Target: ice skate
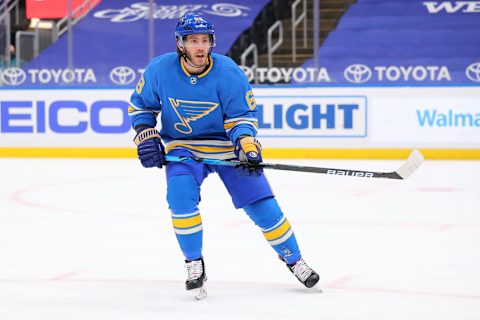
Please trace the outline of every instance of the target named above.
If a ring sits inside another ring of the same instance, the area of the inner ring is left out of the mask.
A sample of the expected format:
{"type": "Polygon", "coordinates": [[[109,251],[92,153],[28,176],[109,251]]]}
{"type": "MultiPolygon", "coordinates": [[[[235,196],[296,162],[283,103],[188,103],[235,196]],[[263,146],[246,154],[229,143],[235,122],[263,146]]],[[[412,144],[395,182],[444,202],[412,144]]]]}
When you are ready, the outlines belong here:
{"type": "Polygon", "coordinates": [[[299,259],[296,263],[291,265],[287,264],[287,266],[291,272],[295,275],[298,280],[308,288],[312,288],[316,286],[319,281],[320,277],[313,269],[309,267],[303,259],[299,259]]]}
{"type": "Polygon", "coordinates": [[[185,268],[186,266],[188,276],[186,283],[186,290],[191,291],[193,295],[196,300],[200,300],[206,297],[207,293],[205,283],[207,280],[203,258],[191,261],[186,261],[185,268]]]}

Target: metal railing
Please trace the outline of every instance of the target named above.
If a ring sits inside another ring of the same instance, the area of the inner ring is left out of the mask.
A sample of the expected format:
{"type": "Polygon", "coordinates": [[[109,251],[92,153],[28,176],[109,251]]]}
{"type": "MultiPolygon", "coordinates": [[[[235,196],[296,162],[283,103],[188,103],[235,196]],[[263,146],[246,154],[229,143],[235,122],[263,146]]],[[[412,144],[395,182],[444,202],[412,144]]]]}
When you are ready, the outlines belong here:
{"type": "Polygon", "coordinates": [[[39,50],[39,43],[37,40],[38,35],[34,32],[28,31],[17,31],[15,35],[16,55],[16,59],[15,66],[20,69],[22,62],[31,60],[38,54],[39,50]]]}
{"type": "Polygon", "coordinates": [[[56,38],[55,41],[59,37],[64,33],[68,31],[69,27],[69,17],[72,17],[71,26],[75,25],[80,20],[88,14],[91,10],[100,0],[87,0],[80,5],[67,16],[59,20],[56,24],[54,33],[56,38]]]}
{"type": "Polygon", "coordinates": [[[6,16],[7,12],[9,13],[15,9],[15,21],[17,25],[18,23],[20,18],[19,13],[19,0],[9,0],[7,1],[3,1],[0,5],[0,18],[1,20],[5,14],[6,16]]]}
{"type": "Polygon", "coordinates": [[[276,22],[268,29],[267,48],[268,58],[268,67],[272,69],[273,63],[273,53],[282,45],[283,41],[283,25],[281,20],[280,20],[276,22]],[[273,34],[278,28],[279,37],[276,43],[272,44],[273,39],[272,41],[273,34]]]}
{"type": "Polygon", "coordinates": [[[10,24],[10,14],[8,10],[6,3],[1,9],[3,12],[0,17],[0,28],[1,26],[0,35],[1,35],[0,40],[1,41],[0,46],[1,50],[0,55],[2,67],[6,67],[10,66],[11,57],[10,44],[10,31],[11,33],[10,24]]]}
{"type": "Polygon", "coordinates": [[[10,19],[11,13],[15,8],[15,17],[17,25],[19,21],[19,0],[5,0],[0,5],[0,24],[4,32],[4,39],[0,39],[3,43],[0,46],[3,49],[0,55],[3,61],[2,62],[3,66],[10,66],[11,62],[11,41],[10,37],[11,29],[11,23],[10,19]]]}
{"type": "Polygon", "coordinates": [[[292,26],[291,30],[292,34],[292,58],[293,62],[296,62],[296,28],[303,20],[303,43],[304,49],[307,45],[307,1],[305,0],[298,0],[293,3],[291,8],[292,14],[291,20],[292,26]],[[297,6],[303,1],[303,11],[298,17],[296,16],[297,10],[297,6]]]}
{"type": "MultiPolygon", "coordinates": [[[[30,32],[24,31],[17,31],[15,35],[16,59],[15,65],[18,67],[24,62],[29,61],[38,56],[41,51],[49,46],[54,42],[64,33],[68,31],[71,27],[88,14],[91,10],[100,0],[86,0],[83,4],[79,5],[76,9],[71,11],[67,17],[63,18],[56,22],[49,20],[44,20],[38,21],[34,27],[34,31],[30,32]],[[49,24],[51,25],[45,29],[45,24],[49,24]]],[[[10,12],[16,6],[18,11],[18,0],[15,0],[9,7],[10,12]]],[[[0,21],[4,15],[9,19],[10,15],[5,13],[0,16],[0,21]]],[[[6,56],[6,60],[10,63],[10,56],[6,56]]],[[[8,34],[10,31],[10,26],[8,26],[8,34]]]]}
{"type": "Polygon", "coordinates": [[[15,35],[16,59],[15,67],[19,67],[23,62],[29,61],[38,56],[41,51],[51,45],[55,40],[55,33],[51,31],[54,30],[55,22],[48,20],[37,21],[37,23],[35,26],[34,31],[17,31],[15,35]],[[50,24],[51,28],[40,28],[40,23],[44,26],[46,24],[50,24]]]}
{"type": "Polygon", "coordinates": [[[15,8],[15,23],[18,24],[20,19],[19,8],[19,0],[9,0],[7,1],[3,1],[0,5],[0,19],[3,19],[6,14],[12,12],[15,8]]]}
{"type": "MultiPolygon", "coordinates": [[[[34,32],[18,31],[14,41],[17,48],[16,57],[18,57],[16,65],[29,61],[36,57],[43,50],[59,39],[63,34],[68,33],[68,38],[67,42],[68,46],[67,53],[68,68],[73,68],[73,40],[72,31],[73,27],[89,13],[101,0],[84,0],[84,2],[72,10],[73,0],[68,0],[68,12],[67,16],[55,22],[50,20],[40,20],[34,27],[34,32]],[[51,25],[45,28],[45,24],[51,25]]],[[[15,7],[18,12],[18,6],[19,0],[10,0],[11,4],[7,5],[5,1],[0,4],[0,27],[2,24],[2,18],[6,19],[10,19],[10,13],[15,7]],[[8,12],[3,12],[8,6],[8,12]]],[[[149,22],[149,39],[154,39],[153,32],[153,25],[155,2],[154,0],[149,0],[150,5],[149,22]]],[[[6,49],[4,54],[0,51],[0,56],[5,56],[6,66],[10,66],[10,52],[6,49]]],[[[10,35],[10,21],[5,22],[6,34],[10,35]]],[[[153,41],[150,41],[149,56],[153,59],[153,41]]],[[[10,47],[10,41],[8,36],[6,48],[10,47]]],[[[16,12],[17,20],[20,15],[16,12]]]]}
{"type": "Polygon", "coordinates": [[[256,70],[258,66],[258,50],[256,44],[252,43],[241,55],[240,58],[241,64],[242,66],[246,66],[247,57],[251,54],[253,54],[253,63],[250,67],[253,73],[253,78],[256,85],[258,81],[256,74],[256,70]]]}
{"type": "Polygon", "coordinates": [[[318,68],[319,66],[319,48],[320,26],[320,7],[319,0],[313,0],[313,8],[314,12],[313,23],[313,29],[314,31],[313,38],[314,36],[313,43],[314,68],[318,68]]]}
{"type": "Polygon", "coordinates": [[[40,22],[36,24],[35,29],[36,40],[38,49],[37,55],[44,49],[51,45],[52,43],[56,41],[56,35],[53,31],[55,27],[55,22],[51,20],[42,20],[41,23],[43,27],[41,29],[40,26],[40,22]],[[45,27],[48,23],[50,26],[49,28],[45,28],[45,27]]]}

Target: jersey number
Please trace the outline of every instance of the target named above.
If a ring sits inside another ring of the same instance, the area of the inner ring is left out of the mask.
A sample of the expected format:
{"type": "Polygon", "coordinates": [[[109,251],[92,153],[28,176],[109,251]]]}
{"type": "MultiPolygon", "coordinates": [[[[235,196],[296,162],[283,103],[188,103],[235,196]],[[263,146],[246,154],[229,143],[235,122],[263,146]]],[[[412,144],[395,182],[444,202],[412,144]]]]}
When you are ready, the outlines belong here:
{"type": "Polygon", "coordinates": [[[245,97],[246,100],[248,105],[251,110],[254,110],[256,106],[256,102],[255,98],[253,94],[253,90],[249,90],[246,94],[245,97]]]}
{"type": "Polygon", "coordinates": [[[136,86],[136,93],[139,94],[141,93],[145,84],[145,81],[143,75],[138,82],[136,86]]]}

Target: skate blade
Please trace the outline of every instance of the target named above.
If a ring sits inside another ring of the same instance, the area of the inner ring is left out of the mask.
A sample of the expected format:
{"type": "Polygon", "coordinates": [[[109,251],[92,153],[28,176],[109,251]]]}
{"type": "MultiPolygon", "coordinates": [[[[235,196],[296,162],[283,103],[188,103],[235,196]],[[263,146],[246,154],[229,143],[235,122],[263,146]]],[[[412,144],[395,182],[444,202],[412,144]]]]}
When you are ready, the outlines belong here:
{"type": "Polygon", "coordinates": [[[202,287],[190,290],[191,291],[193,295],[196,300],[200,300],[204,299],[207,295],[207,292],[205,286],[202,286],[202,287]]]}
{"type": "Polygon", "coordinates": [[[319,285],[318,284],[309,289],[312,293],[313,292],[323,293],[323,291],[319,285]]]}

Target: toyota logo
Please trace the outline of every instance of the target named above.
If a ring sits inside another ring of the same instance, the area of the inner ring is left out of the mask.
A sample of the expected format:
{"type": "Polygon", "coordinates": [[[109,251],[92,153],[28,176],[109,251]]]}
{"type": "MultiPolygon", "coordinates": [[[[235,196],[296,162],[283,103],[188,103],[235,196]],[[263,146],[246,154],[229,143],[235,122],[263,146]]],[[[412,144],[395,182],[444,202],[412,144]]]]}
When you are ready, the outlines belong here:
{"type": "Polygon", "coordinates": [[[242,69],[249,82],[253,81],[255,78],[254,71],[253,69],[246,66],[240,65],[240,69],[242,69]]]}
{"type": "Polygon", "coordinates": [[[5,69],[1,75],[1,79],[4,84],[12,86],[17,86],[25,82],[27,76],[26,75],[25,71],[19,68],[14,67],[10,67],[10,68],[5,69]]]}
{"type": "Polygon", "coordinates": [[[132,69],[128,67],[124,66],[120,66],[111,70],[110,75],[110,80],[114,83],[118,85],[126,85],[131,83],[135,80],[136,76],[135,71],[132,69]]]}
{"type": "Polygon", "coordinates": [[[349,66],[345,69],[344,74],[345,79],[352,83],[363,83],[367,81],[371,78],[372,74],[372,73],[371,69],[367,66],[362,64],[355,64],[349,66]]]}
{"type": "Polygon", "coordinates": [[[466,70],[466,76],[471,80],[475,82],[480,82],[480,62],[476,62],[468,66],[466,70]]]}

